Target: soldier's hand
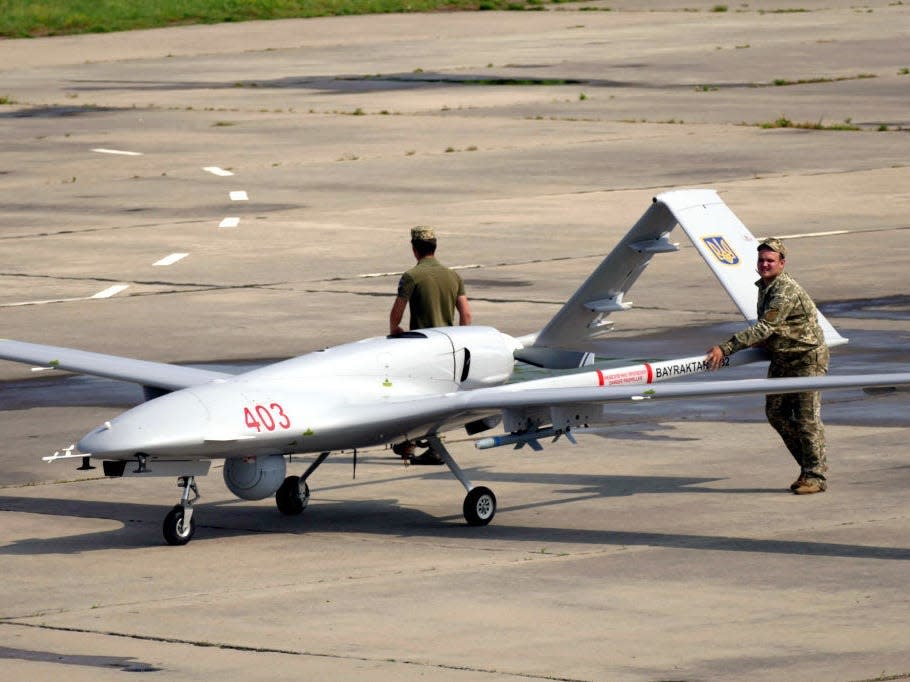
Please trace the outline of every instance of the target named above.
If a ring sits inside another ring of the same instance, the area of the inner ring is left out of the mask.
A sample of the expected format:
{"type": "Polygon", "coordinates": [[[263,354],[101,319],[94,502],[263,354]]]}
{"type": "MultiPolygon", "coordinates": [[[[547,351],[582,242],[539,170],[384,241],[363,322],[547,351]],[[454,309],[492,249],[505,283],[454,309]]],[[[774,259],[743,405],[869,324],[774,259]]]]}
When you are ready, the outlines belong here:
{"type": "Polygon", "coordinates": [[[722,364],[725,356],[719,346],[714,346],[707,351],[705,359],[708,366],[709,370],[714,371],[718,369],[722,364]]]}

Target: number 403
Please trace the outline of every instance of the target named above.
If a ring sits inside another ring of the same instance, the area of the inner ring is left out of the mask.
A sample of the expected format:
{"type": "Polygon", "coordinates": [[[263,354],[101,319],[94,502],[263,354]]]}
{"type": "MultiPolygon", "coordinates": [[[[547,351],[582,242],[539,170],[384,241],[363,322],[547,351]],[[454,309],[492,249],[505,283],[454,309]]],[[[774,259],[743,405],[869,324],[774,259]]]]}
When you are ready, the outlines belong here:
{"type": "Polygon", "coordinates": [[[260,404],[244,408],[244,421],[247,428],[254,429],[258,432],[264,431],[273,431],[277,428],[284,429],[290,428],[291,422],[289,418],[285,413],[281,405],[273,402],[268,405],[260,404]]]}

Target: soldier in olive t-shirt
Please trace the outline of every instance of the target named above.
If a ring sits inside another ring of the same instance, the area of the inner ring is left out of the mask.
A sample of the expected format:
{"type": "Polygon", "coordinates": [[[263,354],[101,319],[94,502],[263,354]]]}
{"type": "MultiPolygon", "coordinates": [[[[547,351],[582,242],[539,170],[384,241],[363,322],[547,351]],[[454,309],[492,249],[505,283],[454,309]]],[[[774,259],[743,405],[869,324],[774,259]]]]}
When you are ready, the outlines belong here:
{"type": "Polygon", "coordinates": [[[390,333],[394,335],[403,331],[400,325],[406,307],[410,307],[410,330],[432,327],[449,326],[455,325],[455,311],[458,311],[459,325],[470,325],[471,313],[462,278],[454,271],[442,265],[435,257],[436,235],[434,229],[419,225],[411,230],[411,242],[414,255],[418,262],[415,266],[402,275],[398,287],[397,295],[390,314],[390,333]]]}

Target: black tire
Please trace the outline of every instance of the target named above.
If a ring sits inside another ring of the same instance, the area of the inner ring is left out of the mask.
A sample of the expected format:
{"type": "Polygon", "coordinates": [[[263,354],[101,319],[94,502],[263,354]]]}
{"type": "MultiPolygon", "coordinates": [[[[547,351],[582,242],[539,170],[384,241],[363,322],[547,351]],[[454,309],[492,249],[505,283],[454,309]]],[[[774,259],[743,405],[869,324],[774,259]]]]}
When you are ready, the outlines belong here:
{"type": "Polygon", "coordinates": [[[184,524],[184,508],[180,505],[176,505],[169,512],[164,519],[163,528],[163,535],[168,544],[174,546],[181,546],[187,544],[192,538],[195,532],[195,517],[191,516],[188,524],[184,524]]]}
{"type": "Polygon", "coordinates": [[[465,498],[463,506],[463,511],[464,517],[468,524],[472,526],[484,526],[490,523],[495,515],[496,507],[496,500],[495,496],[491,490],[482,486],[471,489],[465,498]]]}
{"type": "Polygon", "coordinates": [[[280,512],[285,515],[291,516],[301,514],[308,504],[310,493],[307,483],[303,481],[302,490],[301,485],[300,477],[296,476],[288,476],[276,492],[276,504],[280,512]]]}

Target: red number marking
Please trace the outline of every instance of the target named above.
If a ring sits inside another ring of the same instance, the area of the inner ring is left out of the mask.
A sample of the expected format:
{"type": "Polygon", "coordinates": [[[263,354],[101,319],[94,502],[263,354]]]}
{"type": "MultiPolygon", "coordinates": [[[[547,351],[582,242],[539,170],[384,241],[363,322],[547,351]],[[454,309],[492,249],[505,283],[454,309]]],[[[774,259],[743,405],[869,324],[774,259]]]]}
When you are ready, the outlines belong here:
{"type": "Polygon", "coordinates": [[[245,423],[248,428],[255,428],[257,432],[261,431],[261,425],[259,421],[257,421],[250,409],[248,407],[244,409],[244,415],[245,423]]]}
{"type": "Polygon", "coordinates": [[[267,407],[261,404],[244,408],[244,420],[246,427],[261,432],[263,428],[267,431],[274,431],[277,427],[283,429],[289,429],[291,425],[291,421],[284,411],[281,405],[273,402],[267,407]]]}
{"type": "Polygon", "coordinates": [[[264,428],[269,431],[273,431],[275,428],[275,421],[268,409],[262,405],[257,405],[255,408],[256,413],[264,428]]]}
{"type": "Polygon", "coordinates": [[[276,411],[279,417],[278,425],[283,429],[289,429],[291,424],[289,417],[285,414],[281,405],[276,403],[270,403],[270,409],[276,411]]]}

